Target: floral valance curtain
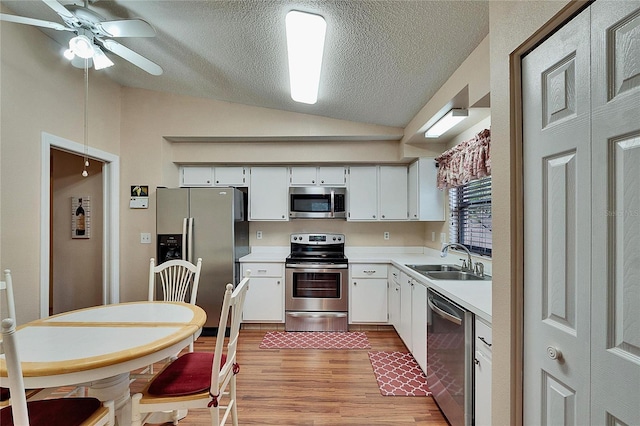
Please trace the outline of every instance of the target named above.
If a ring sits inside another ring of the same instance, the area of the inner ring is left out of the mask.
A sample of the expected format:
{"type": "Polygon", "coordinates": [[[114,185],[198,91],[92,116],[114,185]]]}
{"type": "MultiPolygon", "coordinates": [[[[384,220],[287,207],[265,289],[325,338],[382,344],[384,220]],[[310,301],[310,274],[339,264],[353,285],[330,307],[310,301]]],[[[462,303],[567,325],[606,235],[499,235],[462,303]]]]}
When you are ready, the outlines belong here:
{"type": "Polygon", "coordinates": [[[490,129],[485,129],[477,134],[474,138],[464,141],[452,148],[446,151],[435,159],[438,164],[437,185],[439,189],[448,189],[460,186],[472,180],[491,175],[490,148],[490,129]]]}

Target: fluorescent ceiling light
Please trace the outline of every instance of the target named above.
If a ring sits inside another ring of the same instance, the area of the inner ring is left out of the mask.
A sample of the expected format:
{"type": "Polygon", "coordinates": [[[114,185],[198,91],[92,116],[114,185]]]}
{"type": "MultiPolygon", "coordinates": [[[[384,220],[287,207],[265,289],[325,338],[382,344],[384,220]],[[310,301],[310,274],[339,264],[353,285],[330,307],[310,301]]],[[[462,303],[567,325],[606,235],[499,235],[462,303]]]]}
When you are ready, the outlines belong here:
{"type": "Polygon", "coordinates": [[[322,16],[295,11],[290,11],[286,16],[286,30],[291,96],[294,101],[310,104],[315,104],[317,99],[326,30],[326,22],[322,16]]]}
{"type": "Polygon", "coordinates": [[[452,109],[446,114],[441,118],[432,126],[425,132],[425,138],[436,138],[445,133],[461,121],[465,119],[468,115],[468,110],[464,109],[452,109]]]}
{"type": "Polygon", "coordinates": [[[114,64],[105,54],[100,48],[96,46],[95,49],[95,53],[93,57],[94,67],[97,71],[114,65],[114,64]]]}

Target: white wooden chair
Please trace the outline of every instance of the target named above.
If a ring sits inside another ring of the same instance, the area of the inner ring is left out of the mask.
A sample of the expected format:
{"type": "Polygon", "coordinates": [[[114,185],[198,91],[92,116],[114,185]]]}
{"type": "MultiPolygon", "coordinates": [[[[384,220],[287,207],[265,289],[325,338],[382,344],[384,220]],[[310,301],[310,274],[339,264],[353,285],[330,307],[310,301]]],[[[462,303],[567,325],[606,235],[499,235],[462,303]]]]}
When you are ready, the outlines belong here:
{"type": "MultiPolygon", "coordinates": [[[[168,301],[186,302],[192,304],[196,304],[199,282],[202,264],[202,259],[198,257],[196,265],[184,260],[170,260],[156,266],[154,258],[150,258],[148,298],[149,301],[159,300],[168,301]],[[158,288],[162,289],[162,297],[156,297],[158,288]]],[[[153,365],[150,365],[142,371],[136,374],[132,374],[133,380],[153,373],[153,365]]],[[[193,352],[193,342],[189,346],[189,351],[193,352]]]]}
{"type": "Polygon", "coordinates": [[[202,263],[202,259],[198,258],[196,265],[184,260],[173,260],[167,261],[157,266],[155,264],[155,259],[151,258],[150,262],[149,279],[149,286],[148,301],[161,300],[156,298],[156,287],[161,286],[164,301],[174,301],[187,302],[192,304],[196,303],[197,294],[202,263]],[[186,299],[189,295],[189,300],[186,299]]]}
{"type": "MultiPolygon", "coordinates": [[[[0,281],[0,318],[12,318],[15,323],[16,316],[14,295],[13,294],[12,277],[9,269],[4,269],[4,281],[0,281]]],[[[0,408],[9,405],[10,390],[4,387],[0,389],[0,408]]],[[[39,392],[43,392],[39,396],[43,396],[45,395],[42,389],[30,389],[26,391],[27,400],[36,396],[39,392]]]]}
{"type": "MultiPolygon", "coordinates": [[[[132,426],[142,426],[154,412],[171,410],[175,413],[179,410],[202,408],[209,408],[212,426],[224,425],[230,414],[234,426],[238,425],[236,398],[236,375],[240,368],[236,358],[238,341],[243,308],[249,281],[249,271],[234,291],[232,284],[228,284],[225,292],[214,352],[193,352],[185,353],[158,373],[142,392],[132,396],[132,426]],[[225,332],[229,317],[231,318],[229,338],[225,340],[225,332]],[[224,401],[227,405],[219,405],[224,401]]],[[[174,416],[173,423],[178,424],[177,416],[174,416]]]]}
{"type": "Polygon", "coordinates": [[[42,426],[99,426],[106,425],[110,426],[115,424],[114,401],[109,401],[102,404],[97,398],[68,398],[48,399],[28,402],[25,393],[23,376],[16,343],[15,332],[15,322],[13,318],[7,318],[2,321],[2,343],[0,347],[0,353],[4,353],[11,395],[11,405],[5,407],[0,410],[0,425],[5,426],[42,426]]]}

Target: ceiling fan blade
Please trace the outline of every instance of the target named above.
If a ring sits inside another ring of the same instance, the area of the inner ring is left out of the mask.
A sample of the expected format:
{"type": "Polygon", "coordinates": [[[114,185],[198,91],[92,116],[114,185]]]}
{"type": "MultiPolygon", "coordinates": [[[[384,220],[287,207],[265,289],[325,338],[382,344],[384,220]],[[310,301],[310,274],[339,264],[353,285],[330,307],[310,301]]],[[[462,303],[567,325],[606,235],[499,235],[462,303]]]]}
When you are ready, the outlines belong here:
{"type": "Polygon", "coordinates": [[[0,20],[4,21],[30,25],[48,28],[60,31],[72,31],[74,30],[63,25],[58,23],[25,17],[0,13],[0,20]]]}
{"type": "Polygon", "coordinates": [[[160,75],[163,73],[163,69],[158,65],[128,48],[113,40],[108,39],[104,40],[97,38],[96,39],[108,50],[116,54],[149,73],[153,75],[160,75]]]}
{"type": "Polygon", "coordinates": [[[99,28],[111,37],[154,37],[156,33],[155,29],[147,22],[141,19],[125,19],[123,20],[117,20],[103,21],[97,24],[99,28]]]}
{"type": "Polygon", "coordinates": [[[68,10],[61,4],[54,0],[42,0],[45,4],[55,11],[56,13],[62,17],[73,20],[74,22],[78,22],[78,19],[68,10]]]}

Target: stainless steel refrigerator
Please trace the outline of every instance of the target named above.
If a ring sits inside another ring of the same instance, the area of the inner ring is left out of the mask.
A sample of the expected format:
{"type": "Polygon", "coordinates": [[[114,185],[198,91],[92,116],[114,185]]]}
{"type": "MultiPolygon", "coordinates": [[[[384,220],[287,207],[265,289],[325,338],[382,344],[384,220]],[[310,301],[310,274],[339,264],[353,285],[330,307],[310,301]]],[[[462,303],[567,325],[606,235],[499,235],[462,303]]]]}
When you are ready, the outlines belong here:
{"type": "Polygon", "coordinates": [[[249,253],[248,223],[246,213],[246,194],[235,188],[217,188],[157,188],[157,208],[156,212],[157,228],[157,264],[173,259],[184,259],[196,264],[197,258],[202,258],[202,267],[196,304],[202,307],[208,313],[205,328],[218,328],[224,291],[227,283],[237,284],[241,280],[239,258],[249,253]]]}

